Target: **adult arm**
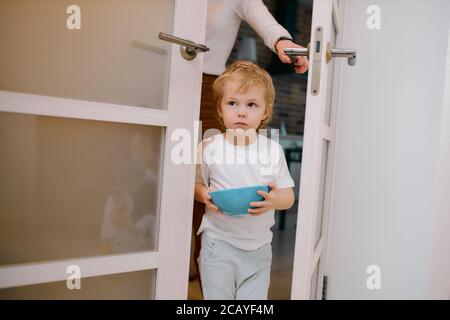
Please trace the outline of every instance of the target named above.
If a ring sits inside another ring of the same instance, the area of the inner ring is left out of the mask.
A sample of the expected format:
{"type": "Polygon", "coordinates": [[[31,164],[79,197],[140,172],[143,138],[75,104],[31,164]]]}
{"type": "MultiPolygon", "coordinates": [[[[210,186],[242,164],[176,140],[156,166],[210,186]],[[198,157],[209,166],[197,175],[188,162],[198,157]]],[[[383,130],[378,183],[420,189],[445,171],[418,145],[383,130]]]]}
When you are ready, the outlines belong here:
{"type": "Polygon", "coordinates": [[[288,47],[295,48],[295,47],[304,48],[301,46],[288,39],[292,39],[292,38],[288,31],[278,23],[261,0],[242,0],[240,6],[238,6],[236,14],[242,19],[246,21],[258,34],[263,40],[266,46],[278,55],[280,60],[284,63],[290,63],[294,62],[295,71],[298,73],[302,73],[306,72],[309,66],[308,59],[305,57],[298,57],[293,61],[284,53],[283,49],[288,47]]]}

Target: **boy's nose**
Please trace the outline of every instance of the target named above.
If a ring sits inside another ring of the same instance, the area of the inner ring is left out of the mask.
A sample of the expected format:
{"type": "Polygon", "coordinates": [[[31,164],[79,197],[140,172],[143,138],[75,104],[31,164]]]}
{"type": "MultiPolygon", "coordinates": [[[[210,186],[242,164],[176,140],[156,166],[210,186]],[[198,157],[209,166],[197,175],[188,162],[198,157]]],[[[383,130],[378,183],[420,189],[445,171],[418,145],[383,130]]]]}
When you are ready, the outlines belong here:
{"type": "Polygon", "coordinates": [[[242,116],[243,117],[247,115],[247,109],[246,111],[245,107],[241,107],[243,106],[239,107],[238,112],[238,116],[242,116]]]}

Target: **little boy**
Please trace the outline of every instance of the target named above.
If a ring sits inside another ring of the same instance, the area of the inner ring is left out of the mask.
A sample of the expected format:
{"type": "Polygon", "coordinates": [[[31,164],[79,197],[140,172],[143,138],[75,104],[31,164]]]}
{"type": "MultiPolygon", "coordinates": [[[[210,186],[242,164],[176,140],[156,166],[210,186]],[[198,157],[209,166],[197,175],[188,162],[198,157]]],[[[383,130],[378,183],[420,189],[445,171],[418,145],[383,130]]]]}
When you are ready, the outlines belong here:
{"type": "Polygon", "coordinates": [[[289,209],[294,204],[293,181],[288,170],[282,147],[276,142],[255,131],[266,126],[271,120],[275,94],[271,77],[266,71],[251,62],[236,61],[214,81],[213,88],[219,119],[226,128],[226,132],[202,141],[199,150],[200,162],[197,166],[195,196],[196,201],[205,203],[206,210],[197,234],[202,234],[199,262],[200,275],[204,299],[267,299],[270,277],[272,254],[271,242],[272,238],[271,226],[275,224],[274,215],[275,210],[289,209]],[[224,215],[212,201],[209,192],[224,189],[251,186],[253,185],[270,185],[270,192],[257,191],[265,200],[249,203],[253,208],[246,214],[234,216],[224,215]]]}

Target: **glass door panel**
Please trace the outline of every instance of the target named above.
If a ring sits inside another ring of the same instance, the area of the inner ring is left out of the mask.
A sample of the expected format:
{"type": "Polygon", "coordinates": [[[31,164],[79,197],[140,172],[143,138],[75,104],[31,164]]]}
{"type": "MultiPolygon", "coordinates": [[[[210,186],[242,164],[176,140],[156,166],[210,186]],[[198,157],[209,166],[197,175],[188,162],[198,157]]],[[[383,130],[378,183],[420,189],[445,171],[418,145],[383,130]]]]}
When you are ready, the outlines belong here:
{"type": "Polygon", "coordinates": [[[171,44],[158,39],[158,32],[172,33],[172,20],[174,0],[82,0],[76,1],[79,10],[70,6],[75,2],[68,0],[0,0],[0,90],[76,99],[158,109],[167,109],[167,101],[171,44]]]}
{"type": "Polygon", "coordinates": [[[80,285],[80,289],[68,289],[66,281],[61,281],[3,289],[0,289],[0,300],[25,299],[32,299],[45,300],[49,299],[56,300],[62,299],[66,300],[73,299],[96,299],[94,300],[105,299],[111,300],[118,299],[130,299],[134,300],[153,299],[154,293],[156,274],[156,270],[145,270],[143,271],[131,272],[93,277],[82,279],[80,285]]]}
{"type": "Polygon", "coordinates": [[[0,112],[0,153],[2,157],[0,164],[0,203],[0,265],[80,257],[97,256],[157,249],[157,245],[161,175],[162,148],[165,128],[161,127],[21,114],[0,112]]]}

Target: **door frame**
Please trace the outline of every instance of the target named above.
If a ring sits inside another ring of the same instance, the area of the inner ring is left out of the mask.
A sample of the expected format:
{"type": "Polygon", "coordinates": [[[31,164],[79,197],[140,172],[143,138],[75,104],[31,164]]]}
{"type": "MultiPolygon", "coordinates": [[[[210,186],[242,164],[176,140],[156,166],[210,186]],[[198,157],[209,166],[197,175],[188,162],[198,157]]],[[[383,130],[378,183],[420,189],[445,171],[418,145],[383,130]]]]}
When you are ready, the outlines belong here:
{"type": "MultiPolygon", "coordinates": [[[[336,135],[340,102],[340,81],[342,65],[346,59],[335,59],[331,83],[332,96],[330,108],[330,126],[323,122],[327,95],[329,71],[332,65],[326,63],[326,50],[322,50],[322,60],[320,72],[320,80],[319,95],[311,94],[312,75],[316,67],[311,51],[309,59],[311,66],[309,71],[305,119],[304,140],[299,193],[299,199],[293,272],[291,295],[291,299],[310,299],[311,282],[316,266],[320,259],[317,282],[317,295],[312,299],[322,299],[323,281],[327,263],[328,235],[331,224],[331,219],[333,191],[334,170],[337,139],[336,135]],[[322,140],[327,140],[329,144],[326,162],[327,173],[325,179],[321,236],[316,245],[315,239],[317,211],[319,210],[321,166],[322,160],[322,140]]],[[[336,31],[335,47],[342,47],[344,30],[343,14],[347,5],[345,0],[314,0],[311,33],[311,43],[316,36],[315,26],[323,26],[323,38],[322,47],[326,49],[326,44],[330,39],[331,22],[333,23],[336,31]]]]}
{"type": "MultiPolygon", "coordinates": [[[[173,45],[170,54],[169,86],[166,110],[144,108],[129,106],[4,91],[0,91],[0,112],[9,112],[58,117],[156,126],[165,128],[161,179],[158,210],[159,214],[158,243],[156,251],[150,251],[104,256],[98,256],[6,265],[0,266],[0,289],[28,285],[67,280],[68,276],[66,270],[69,265],[79,265],[82,271],[82,278],[145,270],[156,269],[155,299],[187,299],[193,198],[195,170],[195,164],[176,165],[172,162],[170,156],[173,144],[171,136],[174,129],[183,128],[189,131],[192,137],[197,138],[193,122],[199,119],[201,85],[203,65],[203,55],[199,54],[195,60],[187,61],[180,55],[179,45],[173,45]]],[[[205,37],[207,0],[174,0],[172,34],[199,43],[204,43],[205,37]]]]}
{"type": "Polygon", "coordinates": [[[430,255],[429,279],[427,289],[426,299],[434,300],[450,298],[449,287],[449,282],[441,279],[448,279],[448,270],[450,270],[450,257],[448,253],[450,249],[450,236],[448,232],[448,227],[450,224],[450,201],[448,197],[448,190],[450,190],[450,146],[448,143],[450,140],[450,26],[448,32],[448,43],[442,109],[442,118],[439,139],[437,186],[435,205],[433,211],[432,240],[430,255]]]}

